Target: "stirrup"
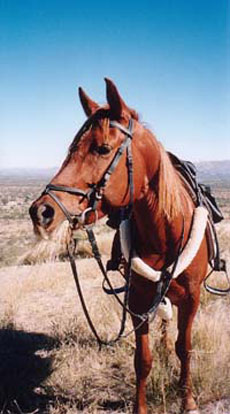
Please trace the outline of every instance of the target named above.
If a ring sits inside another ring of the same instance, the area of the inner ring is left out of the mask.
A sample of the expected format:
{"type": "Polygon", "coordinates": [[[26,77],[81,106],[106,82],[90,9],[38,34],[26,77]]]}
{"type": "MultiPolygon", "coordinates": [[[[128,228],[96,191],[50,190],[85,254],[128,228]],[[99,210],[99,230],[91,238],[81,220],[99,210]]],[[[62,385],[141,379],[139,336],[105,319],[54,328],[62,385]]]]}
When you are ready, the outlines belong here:
{"type": "Polygon", "coordinates": [[[219,259],[221,260],[216,261],[212,267],[212,269],[209,273],[204,280],[204,286],[205,288],[209,293],[221,296],[225,296],[230,293],[230,281],[227,269],[226,262],[224,259],[219,259]],[[214,271],[221,271],[225,273],[228,285],[228,288],[226,289],[222,289],[213,287],[207,284],[207,281],[213,272],[214,271]]]}

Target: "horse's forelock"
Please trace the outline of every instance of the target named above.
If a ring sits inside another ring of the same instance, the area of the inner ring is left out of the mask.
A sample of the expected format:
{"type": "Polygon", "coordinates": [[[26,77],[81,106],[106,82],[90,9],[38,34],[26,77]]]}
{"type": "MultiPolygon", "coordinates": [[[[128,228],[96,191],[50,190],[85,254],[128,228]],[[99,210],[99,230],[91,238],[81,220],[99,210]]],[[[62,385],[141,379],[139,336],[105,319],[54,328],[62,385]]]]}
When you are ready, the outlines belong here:
{"type": "MultiPolygon", "coordinates": [[[[108,104],[104,104],[106,105],[100,107],[90,116],[88,120],[92,120],[91,125],[89,122],[89,127],[82,136],[89,131],[90,127],[92,125],[94,121],[102,121],[106,119],[111,119],[113,118],[113,114],[111,112],[108,104]]],[[[69,151],[68,149],[69,154],[72,154],[73,151],[75,151],[78,143],[81,139],[83,137],[78,138],[78,133],[77,133],[69,147],[69,151]]],[[[139,119],[138,113],[133,109],[129,108],[128,107],[129,114],[134,120],[138,121],[139,119]]],[[[104,124],[106,129],[107,129],[107,125],[105,124],[104,124]]]]}

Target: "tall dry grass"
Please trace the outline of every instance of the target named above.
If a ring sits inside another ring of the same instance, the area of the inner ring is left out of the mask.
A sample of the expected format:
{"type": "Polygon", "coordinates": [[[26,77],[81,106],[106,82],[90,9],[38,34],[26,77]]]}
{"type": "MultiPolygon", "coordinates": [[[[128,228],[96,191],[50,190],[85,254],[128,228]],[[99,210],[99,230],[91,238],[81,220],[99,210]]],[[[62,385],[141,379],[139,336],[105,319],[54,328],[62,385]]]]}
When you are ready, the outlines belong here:
{"type": "MultiPolygon", "coordinates": [[[[134,345],[133,334],[112,347],[103,347],[100,353],[96,342],[89,330],[81,310],[68,264],[56,262],[58,255],[51,241],[51,253],[44,259],[53,258],[54,262],[4,269],[0,272],[2,301],[0,323],[1,360],[0,365],[0,400],[5,413],[17,413],[16,402],[22,412],[38,412],[50,414],[101,413],[131,413],[135,391],[135,378],[133,365],[134,345]]],[[[192,377],[195,396],[202,410],[202,414],[227,414],[230,394],[230,334],[229,313],[230,299],[213,297],[203,291],[200,306],[193,328],[192,377]],[[216,400],[220,402],[213,405],[216,400]]],[[[178,393],[179,364],[174,352],[167,353],[163,350],[160,338],[160,320],[156,319],[151,326],[151,346],[154,358],[153,368],[148,380],[147,395],[150,411],[156,413],[180,414],[180,401],[178,393]]],[[[101,290],[101,278],[93,259],[77,260],[84,293],[95,325],[103,338],[109,339],[118,331],[121,312],[114,299],[103,294],[101,290]]],[[[229,237],[224,225],[219,230],[222,253],[229,262],[229,237]]],[[[177,334],[176,309],[169,327],[169,339],[174,344],[177,334]]],[[[46,244],[34,251],[34,260],[44,261],[43,253],[48,248],[46,244]]],[[[99,237],[107,252],[111,235],[99,232],[99,237]]],[[[225,284],[217,272],[211,281],[219,286],[225,284]]],[[[113,273],[112,280],[118,285],[123,282],[113,273]]],[[[64,230],[60,237],[60,246],[66,239],[64,230]]],[[[131,329],[131,323],[128,319],[127,330],[131,329]]]]}
{"type": "MultiPolygon", "coordinates": [[[[70,232],[68,222],[64,221],[48,238],[34,237],[34,239],[30,246],[23,255],[20,256],[18,260],[18,264],[33,264],[54,261],[67,258],[68,254],[67,246],[70,238],[70,232]]],[[[111,243],[115,232],[105,226],[105,219],[96,228],[95,233],[97,237],[98,244],[101,254],[110,254],[111,243]]],[[[92,257],[92,250],[85,231],[81,230],[78,230],[74,232],[73,236],[76,242],[76,248],[75,253],[76,257],[92,257]]]]}
{"type": "MultiPolygon", "coordinates": [[[[3,353],[4,359],[12,359],[12,351],[15,366],[21,368],[23,355],[23,373],[19,374],[11,365],[0,367],[1,379],[5,376],[4,368],[10,371],[11,382],[5,385],[23,410],[43,407],[41,412],[56,414],[83,412],[84,413],[131,413],[135,390],[135,379],[133,366],[134,340],[132,335],[111,348],[104,347],[99,353],[97,344],[88,328],[78,302],[67,264],[60,265],[55,263],[47,267],[47,265],[37,266],[36,275],[36,283],[32,284],[35,274],[27,273],[21,282],[17,287],[17,296],[13,290],[13,281],[6,300],[5,311],[1,320],[0,343],[4,338],[4,331],[7,336],[7,349],[3,353]],[[35,303],[28,303],[29,299],[37,298],[35,303]],[[19,350],[15,343],[20,343],[19,350]],[[35,294],[40,287],[39,295],[35,294]]],[[[230,337],[229,314],[229,299],[215,299],[200,308],[193,328],[192,379],[196,398],[201,407],[210,401],[222,399],[230,395],[230,381],[229,377],[230,359],[229,345],[230,337]]],[[[157,318],[151,327],[151,346],[154,357],[153,367],[148,382],[148,402],[151,410],[157,413],[180,414],[180,401],[178,395],[179,364],[174,352],[168,354],[163,351],[160,341],[160,322],[157,318]]],[[[103,338],[110,338],[119,330],[120,311],[115,301],[101,294],[100,284],[92,270],[94,266],[92,259],[82,260],[80,270],[87,269],[82,276],[82,283],[88,305],[96,327],[103,338]]],[[[176,311],[169,327],[169,338],[174,343],[176,336],[176,311]]],[[[225,413],[219,406],[217,413],[225,413]]],[[[132,327],[128,320],[127,331],[132,327]]]]}

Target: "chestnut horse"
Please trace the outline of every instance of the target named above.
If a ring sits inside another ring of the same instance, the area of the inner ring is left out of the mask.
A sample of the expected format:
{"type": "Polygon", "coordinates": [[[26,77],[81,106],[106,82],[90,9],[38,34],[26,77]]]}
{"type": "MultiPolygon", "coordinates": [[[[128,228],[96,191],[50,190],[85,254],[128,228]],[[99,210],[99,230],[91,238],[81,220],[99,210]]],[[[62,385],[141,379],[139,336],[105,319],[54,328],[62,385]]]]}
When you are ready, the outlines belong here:
{"type": "MultiPolygon", "coordinates": [[[[91,100],[80,87],[79,92],[80,100],[88,119],[71,144],[65,161],[43,194],[31,205],[30,212],[36,234],[49,236],[65,219],[75,217],[75,226],[91,222],[106,215],[112,216],[119,208],[128,206],[132,196],[132,215],[130,219],[135,230],[135,236],[133,240],[132,273],[129,297],[129,308],[138,315],[148,312],[156,293],[156,282],[160,279],[162,269],[171,269],[177,259],[178,263],[167,293],[168,302],[178,307],[178,335],[175,348],[181,364],[180,385],[182,392],[182,406],[185,413],[199,413],[198,408],[192,394],[190,368],[191,346],[191,330],[193,321],[198,308],[200,295],[200,285],[207,273],[208,259],[208,249],[205,231],[207,220],[207,211],[202,207],[197,207],[204,211],[198,211],[181,177],[174,167],[167,153],[152,133],[139,122],[137,113],[126,105],[113,82],[106,78],[107,105],[101,106],[91,100]],[[128,146],[133,155],[132,193],[128,167],[128,158],[126,152],[128,146]],[[181,254],[178,261],[178,250],[184,233],[181,254]]],[[[137,386],[134,413],[146,414],[146,380],[152,366],[152,359],[148,340],[149,326],[148,318],[140,327],[140,320],[133,313],[132,320],[135,330],[136,347],[135,360],[136,382],[137,386]]],[[[130,236],[126,220],[120,227],[122,251],[127,260],[130,236]]]]}

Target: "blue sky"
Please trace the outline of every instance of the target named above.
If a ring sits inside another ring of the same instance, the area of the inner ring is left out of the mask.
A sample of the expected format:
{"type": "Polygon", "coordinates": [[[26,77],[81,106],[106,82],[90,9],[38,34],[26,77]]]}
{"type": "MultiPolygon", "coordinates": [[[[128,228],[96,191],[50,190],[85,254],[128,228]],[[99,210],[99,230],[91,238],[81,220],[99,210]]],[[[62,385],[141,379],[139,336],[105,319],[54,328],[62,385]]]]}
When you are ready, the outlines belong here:
{"type": "Polygon", "coordinates": [[[1,142],[0,167],[48,167],[59,166],[75,133],[85,119],[78,100],[77,87],[82,86],[91,97],[101,103],[105,102],[105,88],[103,79],[106,75],[114,80],[126,102],[140,113],[142,119],[152,129],[167,148],[183,158],[195,161],[230,159],[230,129],[229,114],[230,94],[229,63],[230,9],[228,0],[166,0],[118,1],[38,0],[0,0],[0,76],[1,82],[0,105],[0,138],[1,142]]]}

